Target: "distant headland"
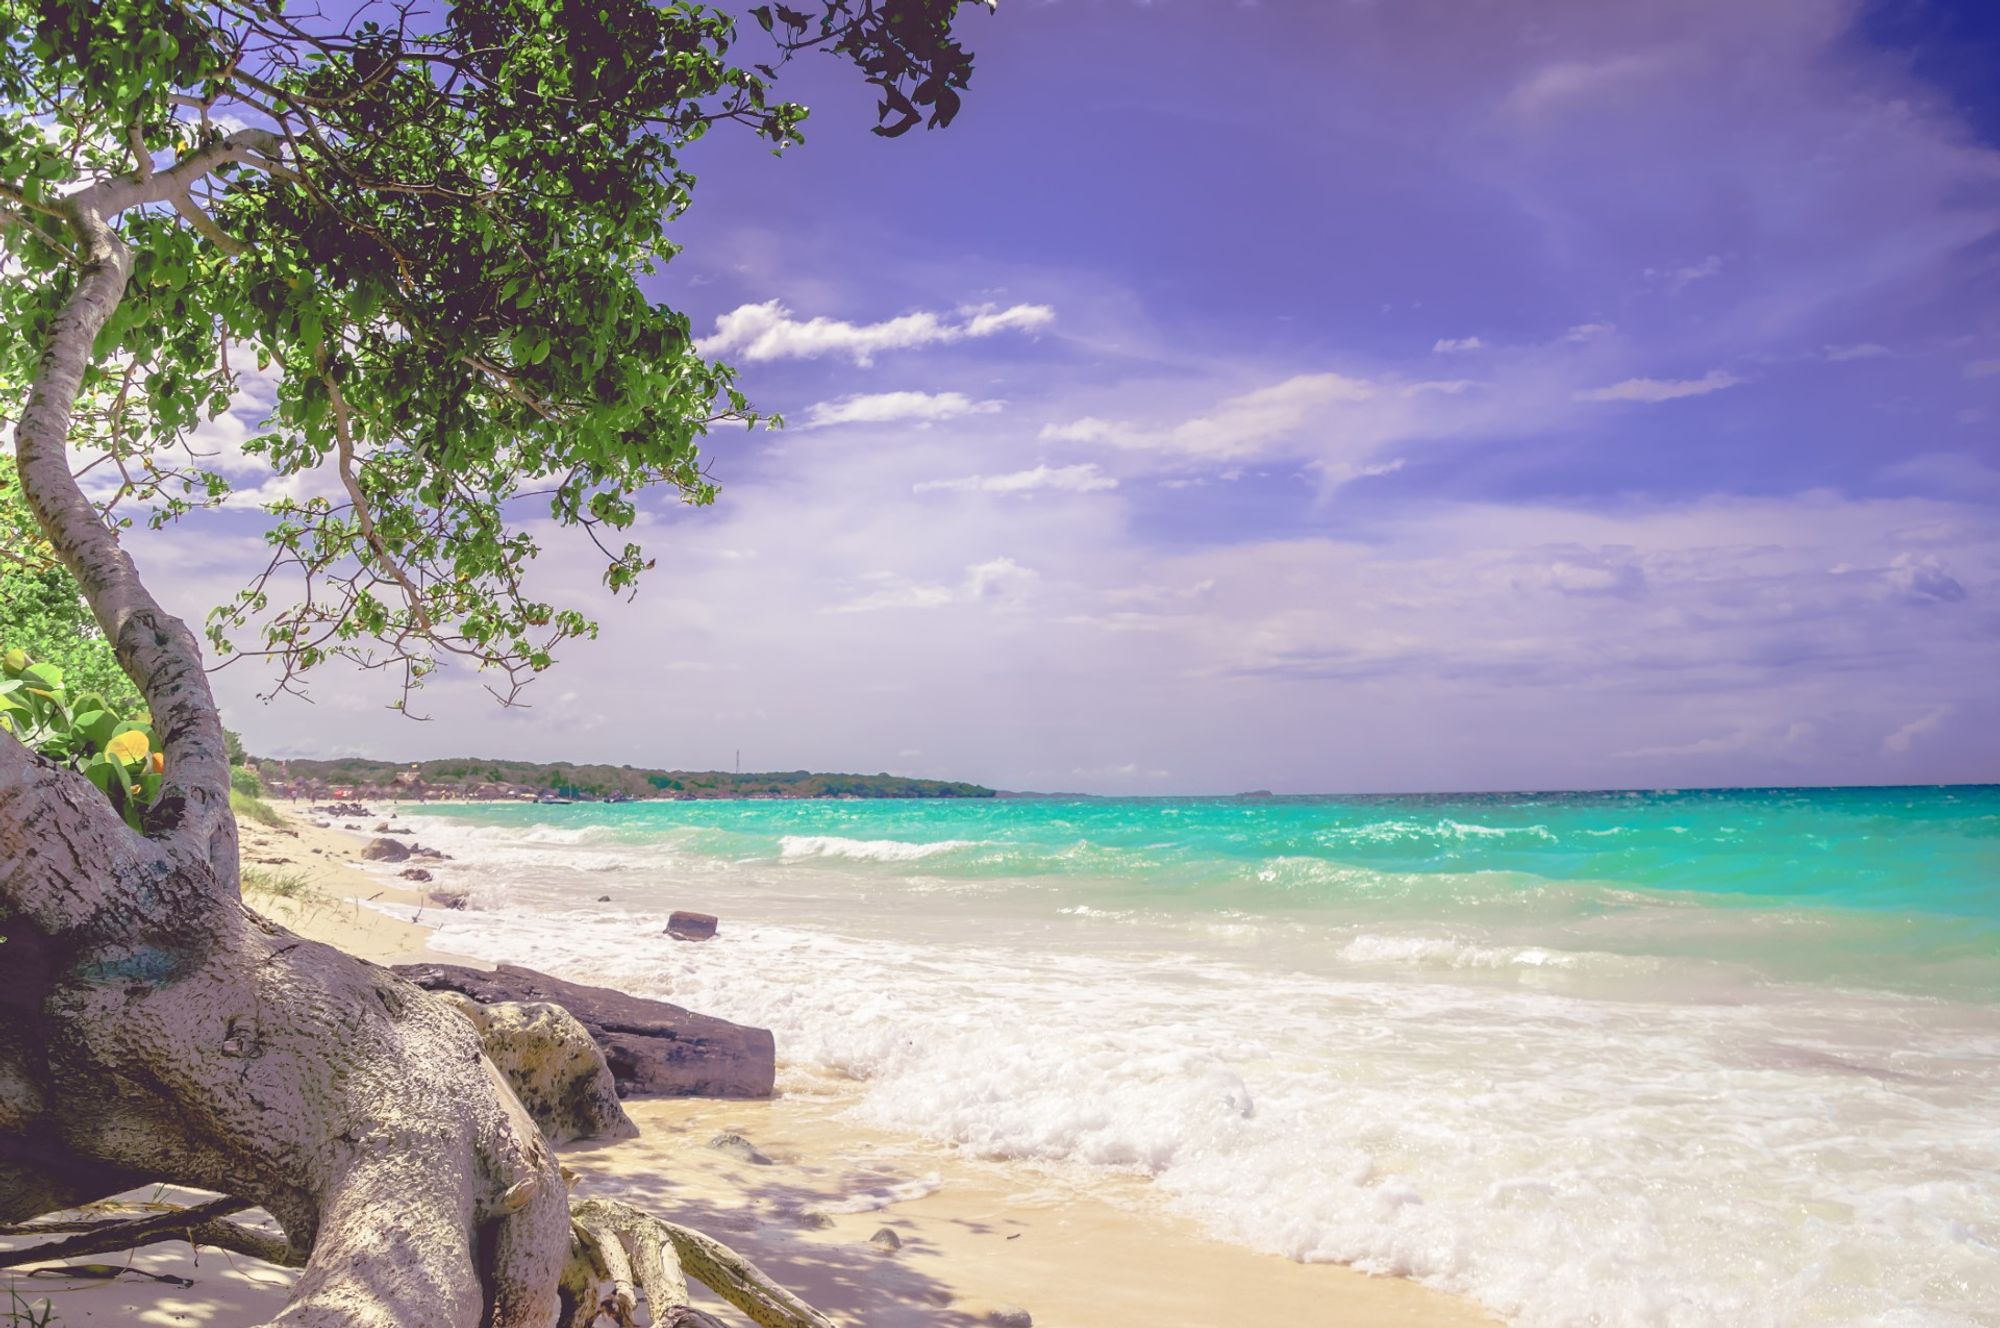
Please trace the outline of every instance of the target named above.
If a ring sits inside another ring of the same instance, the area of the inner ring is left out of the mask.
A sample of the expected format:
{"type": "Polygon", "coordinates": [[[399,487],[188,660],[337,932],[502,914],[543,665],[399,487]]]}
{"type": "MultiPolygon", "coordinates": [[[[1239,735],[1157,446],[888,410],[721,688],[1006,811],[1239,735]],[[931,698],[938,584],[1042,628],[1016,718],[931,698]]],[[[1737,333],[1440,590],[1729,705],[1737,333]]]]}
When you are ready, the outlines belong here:
{"type": "Polygon", "coordinates": [[[872,775],[800,771],[746,772],[666,770],[600,764],[546,763],[478,758],[453,758],[406,763],[362,758],[314,759],[252,758],[267,794],[277,797],[356,799],[476,800],[622,802],[648,800],[763,799],[991,798],[996,790],[969,783],[911,778],[882,773],[872,775]]]}

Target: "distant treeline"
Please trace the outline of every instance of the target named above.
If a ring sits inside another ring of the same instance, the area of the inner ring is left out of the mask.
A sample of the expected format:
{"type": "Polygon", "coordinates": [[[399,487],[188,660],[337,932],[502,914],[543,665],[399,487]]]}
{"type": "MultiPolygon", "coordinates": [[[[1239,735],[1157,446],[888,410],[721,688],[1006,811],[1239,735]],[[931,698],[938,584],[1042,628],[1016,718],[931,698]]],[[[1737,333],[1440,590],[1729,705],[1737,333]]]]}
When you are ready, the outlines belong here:
{"type": "Polygon", "coordinates": [[[334,788],[422,791],[431,796],[494,796],[513,792],[589,799],[710,798],[780,797],[787,798],[983,798],[995,796],[992,789],[965,782],[916,779],[882,773],[871,775],[799,771],[759,772],[679,771],[604,765],[459,758],[403,763],[360,758],[275,760],[261,758],[256,762],[267,783],[282,796],[293,785],[306,784],[334,788]]]}

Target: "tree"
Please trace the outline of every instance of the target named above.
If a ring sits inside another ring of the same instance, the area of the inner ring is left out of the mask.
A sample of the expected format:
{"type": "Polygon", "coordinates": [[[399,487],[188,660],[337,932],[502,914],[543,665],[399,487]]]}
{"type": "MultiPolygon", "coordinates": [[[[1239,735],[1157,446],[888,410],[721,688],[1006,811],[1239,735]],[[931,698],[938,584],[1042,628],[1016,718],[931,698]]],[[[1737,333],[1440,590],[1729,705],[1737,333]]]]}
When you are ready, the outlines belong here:
{"type": "MultiPolygon", "coordinates": [[[[691,200],[682,151],[717,125],[739,125],[780,151],[800,141],[804,109],[769,94],[783,61],[817,48],[850,60],[880,93],[880,133],[951,120],[972,64],[953,32],[956,0],[824,0],[817,16],[767,5],[746,11],[776,41],[768,63],[739,65],[731,16],[681,0],[486,0],[365,6],[352,23],[267,0],[0,0],[1,410],[14,421],[14,466],[25,503],[149,708],[166,757],[162,786],[135,832],[80,777],[0,734],[0,1221],[61,1209],[157,1179],[203,1187],[270,1210],[304,1269],[282,1322],[303,1325],[548,1325],[560,1311],[595,1318],[592,1267],[620,1318],[631,1308],[617,1233],[664,1295],[678,1274],[659,1266],[666,1237],[636,1217],[573,1216],[551,1151],[460,1015],[380,970],[290,934],[242,907],[225,738],[194,633],[162,609],[119,540],[121,502],[167,521],[229,493],[193,444],[251,362],[277,373],[276,408],[245,446],[297,494],[272,503],[268,562],[206,626],[214,650],[268,657],[283,689],[336,654],[396,673],[406,696],[444,659],[486,669],[503,700],[593,626],[579,610],[537,602],[523,588],[533,510],[598,542],[612,590],[627,590],[650,564],[628,539],[640,491],[658,485],[695,504],[714,498],[696,446],[715,424],[759,422],[729,369],[699,355],[684,316],[648,302],[637,281],[676,253],[661,231],[691,200]]],[[[765,1290],[766,1322],[820,1321],[765,1290]]],[[[671,1236],[690,1269],[726,1258],[671,1236]]]]}

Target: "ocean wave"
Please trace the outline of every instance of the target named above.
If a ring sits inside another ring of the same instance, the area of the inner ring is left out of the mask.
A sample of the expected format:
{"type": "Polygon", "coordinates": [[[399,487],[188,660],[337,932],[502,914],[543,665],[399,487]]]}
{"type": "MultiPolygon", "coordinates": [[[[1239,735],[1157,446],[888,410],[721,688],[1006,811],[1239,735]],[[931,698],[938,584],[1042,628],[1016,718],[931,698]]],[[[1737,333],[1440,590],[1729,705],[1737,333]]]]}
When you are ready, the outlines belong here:
{"type": "Polygon", "coordinates": [[[926,842],[909,842],[889,840],[862,840],[836,836],[813,836],[785,835],[780,842],[781,860],[792,861],[816,858],[833,858],[879,862],[905,862],[918,861],[963,849],[979,847],[980,841],[954,839],[926,842]]]}
{"type": "Polygon", "coordinates": [[[1340,955],[1353,969],[1323,977],[1198,954],[1105,953],[1082,933],[1070,950],[1044,934],[1030,945],[907,943],[733,917],[713,944],[673,947],[639,916],[550,915],[515,909],[444,917],[440,947],[489,960],[521,960],[775,1030],[788,1075],[839,1076],[855,1083],[858,1119],[998,1159],[1114,1168],[1151,1177],[1163,1197],[1225,1239],[1299,1260],[1344,1262],[1473,1295],[1518,1325],[1973,1323],[2000,1292],[1990,1233],[2000,1229],[2000,1195],[1982,1182],[2000,1163],[1985,1104],[2000,1087],[2000,1071],[1973,1056],[1994,1039],[1989,1017],[1890,997],[1821,992],[1700,1006],[1367,974],[1369,966],[1573,971],[1636,962],[1623,956],[1513,944],[1472,930],[1452,937],[1377,931],[1348,936],[1340,955]],[[1875,1079],[1828,1067],[1890,1064],[1904,1074],[1891,1101],[1875,1079]],[[1840,1158],[1838,1170],[1797,1165],[1801,1156],[1840,1158]],[[1774,1042],[1814,1053],[1773,1058],[1774,1042]]]}
{"type": "Polygon", "coordinates": [[[1369,822],[1357,825],[1330,827],[1320,832],[1321,842],[1381,845],[1407,842],[1418,843],[1446,840],[1458,842],[1499,840],[1522,838],[1548,843],[1557,843],[1557,835],[1545,825],[1499,826],[1442,818],[1430,823],[1399,819],[1369,822]]]}
{"type": "Polygon", "coordinates": [[[1360,965],[1475,971],[1529,970],[1585,972],[1601,976],[1633,977],[1662,973],[1667,962],[1656,956],[1568,950],[1544,946],[1483,944],[1454,937],[1365,933],[1351,938],[1337,954],[1342,962],[1360,965]]]}

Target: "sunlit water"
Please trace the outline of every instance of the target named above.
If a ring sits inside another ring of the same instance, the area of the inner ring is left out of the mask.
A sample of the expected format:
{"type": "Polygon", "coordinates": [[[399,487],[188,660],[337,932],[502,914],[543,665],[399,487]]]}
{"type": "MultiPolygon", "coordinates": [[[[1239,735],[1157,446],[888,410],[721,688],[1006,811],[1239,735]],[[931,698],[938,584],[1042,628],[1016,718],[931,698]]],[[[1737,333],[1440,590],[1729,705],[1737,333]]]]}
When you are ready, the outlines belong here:
{"type": "Polygon", "coordinates": [[[1299,1259],[1346,1262],[1468,1293],[1521,1324],[2000,1324],[2000,788],[1348,799],[672,803],[428,808],[413,815],[422,839],[454,854],[447,879],[474,889],[475,909],[449,916],[440,947],[617,985],[774,1029],[792,1077],[851,1076],[865,1120],[999,1157],[1143,1172],[1161,1197],[1225,1239],[1299,1259]],[[720,914],[718,940],[690,946],[660,935],[673,907],[720,914]]]}

